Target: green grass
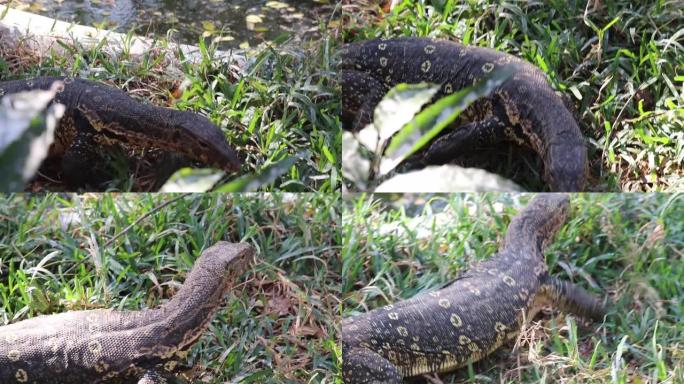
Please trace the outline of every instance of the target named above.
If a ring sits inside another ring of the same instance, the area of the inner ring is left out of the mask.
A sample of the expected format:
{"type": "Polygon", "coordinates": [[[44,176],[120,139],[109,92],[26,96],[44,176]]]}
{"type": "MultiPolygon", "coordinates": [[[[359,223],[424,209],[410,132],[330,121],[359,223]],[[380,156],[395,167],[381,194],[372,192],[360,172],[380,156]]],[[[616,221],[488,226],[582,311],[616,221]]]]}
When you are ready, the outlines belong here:
{"type": "MultiPolygon", "coordinates": [[[[450,0],[403,0],[390,14],[382,14],[371,1],[346,2],[345,42],[378,37],[425,36],[492,48],[515,55],[533,63],[547,74],[553,87],[568,96],[575,108],[582,132],[588,141],[590,168],[589,191],[650,191],[681,190],[684,171],[684,97],[681,89],[684,78],[684,50],[682,42],[684,11],[679,2],[659,0],[644,2],[635,2],[626,0],[578,1],[553,0],[544,2],[475,0],[465,2],[450,0]]],[[[538,175],[539,161],[527,156],[514,167],[508,164],[523,154],[509,147],[494,164],[495,170],[534,190],[542,188],[538,175]]]]}
{"type": "MultiPolygon", "coordinates": [[[[215,46],[208,45],[200,38],[201,59],[194,64],[167,48],[167,41],[159,39],[157,47],[140,56],[131,55],[127,46],[115,56],[108,54],[104,45],[86,49],[77,44],[59,43],[67,54],[60,54],[54,50],[37,55],[24,48],[6,45],[0,46],[0,78],[4,80],[54,75],[78,76],[98,80],[121,88],[140,101],[204,114],[222,129],[228,141],[238,152],[243,163],[240,175],[259,174],[273,164],[300,154],[300,159],[275,180],[262,186],[259,190],[300,192],[317,191],[331,192],[339,188],[339,177],[341,138],[339,126],[339,96],[333,76],[331,53],[336,42],[326,30],[329,19],[322,19],[318,40],[302,42],[275,42],[269,47],[261,47],[247,53],[246,65],[241,68],[217,58],[215,46]]],[[[121,190],[141,189],[135,187],[138,182],[124,172],[119,181],[112,184],[112,189],[121,190]]]]}
{"type": "MultiPolygon", "coordinates": [[[[605,322],[583,325],[570,315],[546,313],[529,325],[517,349],[510,343],[484,360],[450,374],[439,375],[443,383],[481,382],[512,383],[562,382],[629,383],[684,383],[684,267],[684,195],[652,194],[581,194],[572,196],[569,218],[545,252],[550,274],[580,285],[596,294],[607,296],[612,304],[605,322]]],[[[441,287],[476,260],[486,259],[496,252],[512,217],[532,198],[530,194],[454,194],[450,195],[360,195],[346,200],[342,214],[343,249],[342,264],[343,318],[441,287]]]]}
{"type": "Polygon", "coordinates": [[[183,281],[201,250],[220,240],[249,242],[258,248],[260,262],[245,274],[198,343],[192,347],[188,362],[194,366],[194,379],[213,383],[234,382],[253,383],[327,383],[333,379],[336,327],[341,265],[339,261],[339,198],[333,194],[268,194],[140,195],[126,194],[83,195],[0,195],[0,296],[0,325],[43,314],[98,308],[135,309],[153,307],[168,299],[183,281]]]}

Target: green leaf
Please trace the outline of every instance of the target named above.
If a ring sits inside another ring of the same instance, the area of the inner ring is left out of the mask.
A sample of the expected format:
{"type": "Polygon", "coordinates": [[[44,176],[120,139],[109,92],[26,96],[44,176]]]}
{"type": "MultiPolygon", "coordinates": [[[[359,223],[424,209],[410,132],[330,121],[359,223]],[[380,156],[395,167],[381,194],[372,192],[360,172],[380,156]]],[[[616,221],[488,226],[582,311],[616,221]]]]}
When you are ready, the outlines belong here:
{"type": "Polygon", "coordinates": [[[310,156],[308,150],[296,155],[285,159],[269,166],[264,169],[257,175],[247,175],[225,184],[217,188],[215,192],[245,192],[254,191],[263,186],[274,182],[277,178],[286,173],[299,160],[308,158],[310,156]]]}
{"type": "Polygon", "coordinates": [[[188,192],[201,193],[209,191],[223,176],[223,172],[212,169],[202,169],[182,168],[174,173],[165,183],[161,188],[159,192],[165,192],[169,193],[174,192],[188,192]]]}
{"type": "Polygon", "coordinates": [[[374,114],[373,124],[361,130],[358,134],[359,141],[366,147],[371,150],[377,152],[383,147],[385,142],[395,134],[402,126],[411,121],[417,112],[421,110],[425,104],[429,102],[439,90],[439,86],[426,83],[418,84],[400,84],[392,88],[385,96],[375,109],[374,114]]]}
{"type": "Polygon", "coordinates": [[[621,16],[622,15],[618,16],[617,16],[613,19],[606,25],[601,29],[601,32],[606,32],[609,28],[620,20],[621,16]]]}
{"type": "Polygon", "coordinates": [[[578,100],[582,100],[582,95],[577,86],[573,85],[569,87],[569,89],[578,100]]]}
{"type": "Polygon", "coordinates": [[[343,155],[342,160],[342,173],[344,177],[354,183],[359,190],[365,190],[367,185],[371,164],[369,160],[365,158],[361,152],[360,143],[354,135],[348,132],[343,133],[342,151],[343,155]]]}
{"type": "Polygon", "coordinates": [[[53,141],[54,131],[64,111],[64,106],[60,104],[54,104],[48,107],[59,88],[64,85],[60,82],[55,82],[50,90],[37,90],[0,96],[0,144],[0,192],[15,192],[24,190],[24,183],[34,175],[47,155],[49,148],[53,141]]]}
{"type": "Polygon", "coordinates": [[[448,192],[482,192],[487,191],[510,192],[522,192],[522,188],[513,182],[502,177],[477,168],[464,168],[452,165],[445,165],[441,166],[429,166],[420,170],[397,175],[384,182],[374,190],[378,193],[404,193],[419,192],[428,190],[435,193],[448,192]]]}
{"type": "Polygon", "coordinates": [[[202,21],[201,23],[204,30],[209,32],[213,32],[217,29],[215,25],[210,21],[202,21]]]}
{"type": "Polygon", "coordinates": [[[501,86],[515,71],[515,66],[506,66],[496,71],[488,78],[471,87],[463,89],[451,95],[444,97],[426,108],[413,119],[410,123],[405,125],[392,139],[385,153],[386,157],[380,165],[380,175],[387,174],[406,158],[420,149],[434,138],[444,129],[454,122],[461,112],[478,99],[487,96],[495,89],[501,86]]]}

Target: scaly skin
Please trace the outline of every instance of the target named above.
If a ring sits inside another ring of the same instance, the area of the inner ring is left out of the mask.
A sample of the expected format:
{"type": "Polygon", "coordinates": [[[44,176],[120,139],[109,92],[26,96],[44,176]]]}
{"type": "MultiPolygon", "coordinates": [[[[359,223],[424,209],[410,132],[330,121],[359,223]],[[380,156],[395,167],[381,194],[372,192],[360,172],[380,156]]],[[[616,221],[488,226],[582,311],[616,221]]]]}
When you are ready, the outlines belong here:
{"type": "Polygon", "coordinates": [[[464,365],[469,361],[477,361],[498,348],[507,340],[515,336],[525,320],[532,319],[543,305],[551,304],[563,311],[598,320],[604,316],[603,304],[582,289],[567,282],[561,281],[549,275],[542,251],[565,221],[568,208],[568,197],[563,195],[545,194],[536,197],[510,224],[503,245],[498,253],[486,261],[478,263],[443,289],[413,297],[342,321],[343,357],[343,377],[346,384],[400,384],[403,378],[429,373],[451,371],[464,365]]]}
{"type": "Polygon", "coordinates": [[[107,180],[93,170],[105,153],[111,152],[113,146],[121,148],[127,153],[139,152],[143,149],[154,149],[183,156],[191,160],[232,172],[239,170],[240,162],[235,152],[227,143],[221,130],[204,117],[191,112],[175,110],[137,102],[121,90],[88,80],[64,77],[41,77],[32,79],[0,82],[0,98],[8,94],[38,89],[48,90],[56,80],[63,82],[63,90],[56,95],[55,102],[65,105],[66,111],[55,132],[55,141],[50,150],[50,157],[61,161],[63,177],[68,184],[75,187],[101,183],[107,180]]]}
{"type": "Polygon", "coordinates": [[[0,383],[7,384],[68,384],[117,382],[138,383],[165,383],[164,375],[173,372],[178,360],[184,358],[190,346],[198,340],[221,305],[222,299],[239,275],[245,271],[254,258],[255,250],[249,244],[220,242],[204,251],[196,261],[183,286],[173,298],[159,308],[134,311],[100,310],[77,311],[38,317],[0,327],[0,383]]]}
{"type": "Polygon", "coordinates": [[[342,88],[342,128],[354,131],[360,130],[372,121],[373,111],[384,95],[394,86],[401,83],[434,83],[442,86],[436,98],[448,95],[478,82],[502,66],[514,66],[515,73],[488,97],[477,101],[462,114],[457,123],[458,128],[435,139],[423,153],[423,161],[430,164],[447,162],[479,147],[494,145],[502,141],[510,141],[531,147],[544,162],[544,178],[553,191],[582,191],[586,182],[587,156],[585,141],[575,120],[560,98],[549,85],[543,72],[532,65],[516,57],[489,49],[462,45],[452,42],[420,38],[373,39],[344,46],[340,67],[342,88]]]}

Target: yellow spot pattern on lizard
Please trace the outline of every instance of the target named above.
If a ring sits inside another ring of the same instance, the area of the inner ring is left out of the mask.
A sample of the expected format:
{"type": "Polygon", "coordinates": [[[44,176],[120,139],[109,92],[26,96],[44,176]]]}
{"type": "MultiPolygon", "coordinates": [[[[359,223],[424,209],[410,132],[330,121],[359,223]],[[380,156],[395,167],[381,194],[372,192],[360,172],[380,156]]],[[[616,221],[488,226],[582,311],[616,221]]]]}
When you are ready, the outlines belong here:
{"type": "Polygon", "coordinates": [[[401,336],[406,337],[408,336],[408,332],[406,328],[402,326],[398,326],[400,327],[397,327],[397,331],[401,336]]]}
{"type": "Polygon", "coordinates": [[[109,369],[109,365],[107,363],[100,361],[98,361],[95,365],[94,367],[97,372],[100,373],[104,373],[109,369]]]}
{"type": "Polygon", "coordinates": [[[101,343],[97,340],[93,340],[93,341],[88,342],[88,350],[96,356],[99,356],[102,352],[102,347],[101,343]]]}
{"type": "Polygon", "coordinates": [[[173,360],[169,361],[164,364],[164,369],[168,372],[172,372],[176,368],[177,362],[173,360]]]}
{"type": "Polygon", "coordinates": [[[447,299],[440,299],[438,302],[439,306],[444,307],[442,308],[446,308],[445,309],[450,307],[450,301],[447,299]]]}
{"type": "Polygon", "coordinates": [[[507,64],[511,61],[510,60],[508,56],[501,56],[500,58],[496,60],[496,64],[501,65],[507,64]]]}
{"type": "Polygon", "coordinates": [[[15,375],[16,380],[21,383],[24,383],[28,382],[28,375],[26,371],[22,369],[18,369],[15,375]]]}
{"type": "Polygon", "coordinates": [[[514,286],[516,285],[516,281],[510,276],[503,274],[501,274],[502,278],[504,282],[505,283],[510,286],[514,286]]]}
{"type": "Polygon", "coordinates": [[[450,321],[453,326],[458,328],[462,326],[463,324],[462,319],[456,313],[452,313],[450,317],[450,321]]]}
{"type": "Polygon", "coordinates": [[[10,361],[15,362],[19,361],[20,357],[20,351],[16,350],[10,350],[7,355],[7,356],[10,361]]]}
{"type": "Polygon", "coordinates": [[[479,289],[468,282],[464,282],[463,284],[469,291],[477,296],[479,296],[481,293],[480,289],[479,289]]]}

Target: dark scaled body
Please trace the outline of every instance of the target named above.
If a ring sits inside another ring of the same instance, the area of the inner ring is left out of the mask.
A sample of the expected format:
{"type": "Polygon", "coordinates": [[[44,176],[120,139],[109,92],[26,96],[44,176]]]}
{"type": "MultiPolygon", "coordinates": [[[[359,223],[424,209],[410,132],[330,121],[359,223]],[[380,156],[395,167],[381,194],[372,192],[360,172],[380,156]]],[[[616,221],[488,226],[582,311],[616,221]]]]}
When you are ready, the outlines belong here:
{"type": "Polygon", "coordinates": [[[183,360],[190,346],[198,340],[220,307],[224,296],[234,283],[235,279],[246,270],[254,258],[255,250],[250,245],[221,242],[205,250],[195,263],[183,286],[171,300],[159,308],[136,311],[99,310],[77,311],[38,317],[0,327],[0,384],[67,384],[120,382],[146,384],[165,384],[164,377],[173,373],[179,360],[183,360]]]}
{"type": "Polygon", "coordinates": [[[171,156],[181,156],[191,161],[233,172],[239,170],[240,162],[236,153],[228,144],[222,131],[206,118],[198,114],[145,104],[136,101],[119,89],[88,80],[65,77],[40,77],[32,79],[0,82],[0,95],[4,95],[38,89],[48,90],[56,80],[62,82],[63,86],[53,101],[65,105],[66,111],[55,132],[55,141],[50,149],[49,158],[60,162],[62,178],[68,186],[76,188],[98,185],[108,180],[112,175],[102,174],[100,166],[115,148],[127,154],[139,154],[145,151],[160,151],[171,156]]]}
{"type": "Polygon", "coordinates": [[[516,335],[525,319],[530,320],[545,304],[553,305],[564,311],[599,320],[605,312],[602,304],[583,289],[550,276],[544,260],[543,249],[565,221],[568,205],[568,196],[547,194],[537,196],[510,224],[504,243],[499,252],[489,259],[476,264],[446,287],[440,290],[418,295],[410,299],[391,304],[358,316],[343,319],[342,324],[344,382],[350,384],[368,384],[377,383],[400,384],[403,378],[429,373],[450,371],[464,365],[469,361],[477,361],[498,348],[507,340],[516,335]]]}
{"type": "Polygon", "coordinates": [[[478,100],[465,111],[459,119],[457,128],[435,139],[423,153],[423,159],[427,164],[444,163],[475,149],[507,141],[531,147],[543,160],[545,180],[554,191],[581,191],[586,181],[587,155],[585,141],[575,120],[561,99],[549,85],[543,72],[521,59],[489,49],[462,45],[452,42],[420,38],[373,39],[344,46],[340,68],[342,88],[342,125],[347,130],[358,131],[372,121],[373,111],[384,95],[394,86],[401,83],[433,83],[442,86],[438,96],[445,96],[483,80],[499,68],[514,65],[515,73],[488,97],[478,100]]]}

